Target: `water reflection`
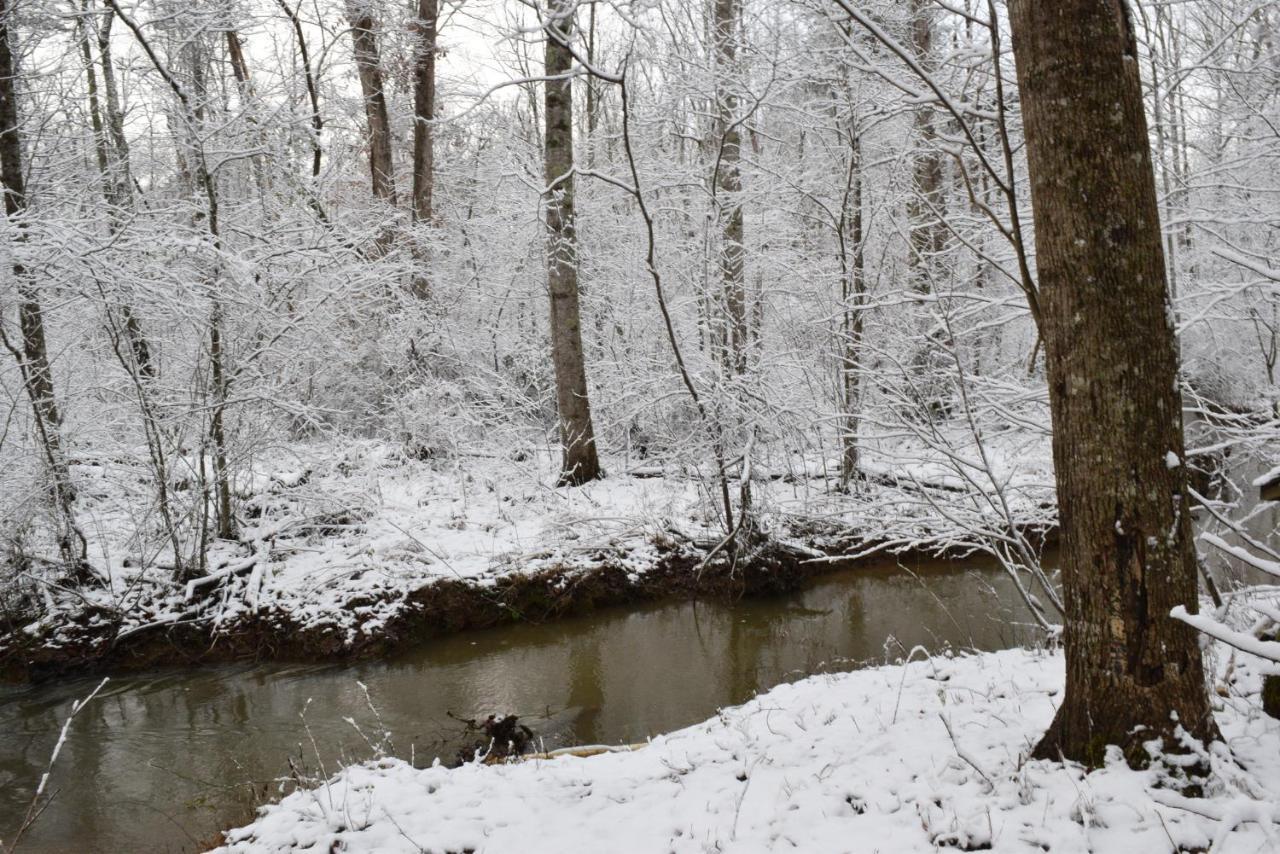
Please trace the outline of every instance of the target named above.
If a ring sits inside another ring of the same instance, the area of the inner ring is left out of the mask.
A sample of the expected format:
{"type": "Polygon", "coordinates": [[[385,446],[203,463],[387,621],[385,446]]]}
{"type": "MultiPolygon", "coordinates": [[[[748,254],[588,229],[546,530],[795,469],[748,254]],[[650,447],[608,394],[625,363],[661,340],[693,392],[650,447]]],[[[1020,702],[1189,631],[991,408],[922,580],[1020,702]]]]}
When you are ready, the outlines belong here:
{"type": "MultiPolygon", "coordinates": [[[[117,679],[75,720],[52,781],[59,794],[23,845],[27,851],[182,851],[211,843],[219,829],[246,819],[256,798],[276,795],[290,762],[332,772],[340,760],[369,756],[368,741],[378,742],[381,728],[359,683],[365,683],[398,754],[425,765],[434,755],[453,756],[460,727],[447,713],[473,718],[497,711],[519,713],[550,748],[570,743],[631,742],[697,721],[790,677],[904,656],[913,646],[991,649],[1009,646],[1029,635],[1017,628],[1023,614],[1006,579],[994,567],[914,564],[907,570],[887,565],[835,574],[791,597],[723,604],[685,602],[596,615],[542,626],[515,626],[438,640],[389,660],[351,665],[273,666],[170,672],[117,679]]],[[[89,692],[97,680],[83,680],[43,689],[0,692],[0,833],[11,834],[20,819],[73,699],[89,692]]]]}

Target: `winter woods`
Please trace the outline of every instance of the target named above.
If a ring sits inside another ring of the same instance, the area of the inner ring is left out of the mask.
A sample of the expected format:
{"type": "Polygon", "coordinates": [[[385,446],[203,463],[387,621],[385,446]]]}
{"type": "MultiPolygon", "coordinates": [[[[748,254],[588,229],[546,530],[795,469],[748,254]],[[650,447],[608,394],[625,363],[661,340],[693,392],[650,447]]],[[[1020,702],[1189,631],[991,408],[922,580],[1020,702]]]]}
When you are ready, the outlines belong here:
{"type": "MultiPolygon", "coordinates": [[[[660,478],[694,498],[678,515],[633,507],[627,535],[680,528],[708,554],[741,566],[776,541],[811,561],[819,534],[854,552],[905,546],[979,549],[1008,569],[1036,623],[1053,634],[1078,604],[1071,559],[1060,581],[1042,559],[1045,533],[1060,522],[1053,486],[1071,481],[1073,512],[1089,510],[1095,546],[1111,524],[1111,481],[1141,457],[1140,537],[1176,522],[1178,534],[1143,566],[1176,566],[1177,580],[1142,606],[1185,646],[1194,640],[1166,611],[1194,596],[1191,512],[1221,536],[1263,538],[1273,526],[1248,483],[1280,455],[1280,288],[1276,126],[1280,119],[1279,5],[1237,1],[1107,3],[1125,36],[1116,91],[1128,136],[1102,139],[1086,203],[1054,196],[1054,177],[1084,175],[1071,152],[1041,147],[1108,118],[1110,93],[1066,116],[1044,110],[1053,25],[1027,3],[852,0],[588,2],[319,0],[7,0],[0,8],[0,163],[5,191],[0,337],[0,605],[11,628],[94,607],[124,628],[181,615],[202,619],[297,593],[271,580],[285,562],[369,524],[385,497],[366,461],[467,486],[481,466],[498,482],[528,476],[549,508],[582,483],[660,478]],[[1117,417],[1071,396],[1085,356],[1124,375],[1108,388],[1117,417]],[[1107,472],[1077,481],[1071,463],[1121,434],[1135,446],[1107,472]],[[1144,284],[1087,307],[1065,298],[1080,276],[1103,282],[1144,284]],[[1141,243],[1142,257],[1115,274],[1115,256],[1141,243]],[[301,525],[311,539],[281,545],[301,525]]],[[[1220,548],[1205,555],[1207,571],[1222,570],[1220,548]]],[[[548,546],[511,537],[513,551],[548,546]]]]}

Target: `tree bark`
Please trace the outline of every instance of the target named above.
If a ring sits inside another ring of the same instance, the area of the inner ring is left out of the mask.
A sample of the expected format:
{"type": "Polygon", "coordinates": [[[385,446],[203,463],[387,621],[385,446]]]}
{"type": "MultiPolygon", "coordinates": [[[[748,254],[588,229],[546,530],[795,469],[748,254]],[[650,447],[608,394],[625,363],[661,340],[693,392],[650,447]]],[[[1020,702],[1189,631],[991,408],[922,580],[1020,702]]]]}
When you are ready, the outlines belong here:
{"type": "Polygon", "coordinates": [[[575,218],[573,139],[572,56],[567,46],[573,30],[573,3],[564,0],[551,4],[546,21],[544,112],[547,120],[544,138],[545,179],[548,187],[546,205],[547,255],[552,356],[556,382],[559,427],[564,459],[559,480],[560,485],[580,484],[601,477],[590,409],[581,334],[575,218]]]}
{"type": "Polygon", "coordinates": [[[737,122],[738,98],[728,78],[737,63],[738,33],[742,0],[713,0],[713,34],[716,58],[716,159],[713,179],[717,222],[720,233],[719,267],[726,320],[722,356],[725,367],[732,375],[740,375],[746,371],[749,343],[749,327],[744,262],[744,219],[741,198],[741,135],[737,122]]]}
{"type": "MultiPolygon", "coordinates": [[[[932,105],[926,104],[918,107],[914,113],[913,124],[915,150],[912,162],[912,194],[907,204],[910,249],[909,264],[911,285],[917,292],[928,293],[935,289],[935,276],[945,244],[945,232],[939,214],[943,201],[943,181],[941,157],[937,149],[937,134],[932,105]]],[[[933,53],[934,13],[932,0],[911,0],[911,41],[913,53],[924,69],[934,70],[933,53]]]]}
{"type": "Polygon", "coordinates": [[[436,91],[435,68],[438,9],[438,0],[418,0],[416,28],[418,38],[414,63],[414,111],[415,115],[413,161],[413,214],[415,221],[430,224],[433,219],[433,205],[432,201],[434,157],[433,148],[433,125],[436,91]]]}
{"type": "Polygon", "coordinates": [[[844,415],[842,429],[841,486],[847,489],[853,481],[859,479],[857,430],[859,425],[860,377],[866,296],[862,161],[860,131],[854,119],[843,135],[847,137],[847,179],[838,232],[841,248],[843,325],[840,364],[844,415]]]}
{"type": "Polygon", "coordinates": [[[228,28],[225,32],[225,39],[228,55],[237,86],[241,91],[242,97],[246,100],[254,95],[252,77],[244,54],[241,39],[235,30],[228,28]]]}
{"type": "MultiPolygon", "coordinates": [[[[51,481],[50,492],[58,525],[59,549],[64,563],[70,566],[82,564],[85,552],[83,537],[75,523],[73,505],[75,493],[62,443],[62,417],[56,402],[52,372],[48,357],[43,313],[38,288],[23,264],[15,259],[12,269],[19,296],[18,314],[21,345],[13,345],[6,336],[3,342],[18,362],[22,378],[33,410],[37,439],[42,446],[51,481]]],[[[16,65],[12,49],[11,19],[13,0],[0,0],[0,178],[3,182],[5,215],[15,224],[18,242],[24,238],[22,217],[28,209],[16,82],[16,65]]]]}
{"type": "Polygon", "coordinates": [[[354,55],[366,111],[369,147],[369,159],[373,194],[395,206],[396,198],[392,160],[392,150],[389,119],[371,0],[347,0],[347,11],[352,30],[354,55]]]}
{"type": "Polygon", "coordinates": [[[1101,765],[1107,744],[1120,745],[1131,761],[1146,761],[1141,743],[1163,735],[1169,745],[1176,726],[1203,740],[1217,737],[1205,687],[1200,649],[1193,628],[1168,617],[1176,604],[1197,610],[1196,566],[1185,480],[1182,415],[1175,336],[1166,284],[1157,199],[1134,40],[1125,0],[1012,0],[1010,18],[1024,120],[1040,280],[1062,546],[1065,607],[1066,692],[1055,718],[1034,755],[1101,765]]]}
{"type": "Polygon", "coordinates": [[[103,14],[103,21],[97,33],[107,127],[112,144],[111,148],[114,156],[112,178],[119,189],[116,194],[132,206],[134,192],[129,145],[124,130],[124,117],[120,102],[111,52],[111,32],[115,14],[113,9],[107,8],[103,14]]]}
{"type": "MultiPolygon", "coordinates": [[[[599,121],[599,99],[598,82],[595,76],[587,76],[586,83],[585,109],[586,113],[586,159],[588,168],[594,168],[596,161],[596,133],[599,121]]],[[[588,64],[594,67],[596,59],[597,31],[597,3],[593,2],[589,4],[586,52],[588,64]]]]}

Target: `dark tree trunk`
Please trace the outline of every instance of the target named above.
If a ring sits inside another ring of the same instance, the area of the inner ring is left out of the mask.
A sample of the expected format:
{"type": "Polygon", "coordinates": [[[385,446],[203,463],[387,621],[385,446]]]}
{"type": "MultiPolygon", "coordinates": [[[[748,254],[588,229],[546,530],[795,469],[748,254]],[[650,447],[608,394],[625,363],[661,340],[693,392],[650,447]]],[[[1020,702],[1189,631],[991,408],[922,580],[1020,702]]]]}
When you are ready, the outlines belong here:
{"type": "MultiPolygon", "coordinates": [[[[32,407],[36,432],[48,467],[61,556],[68,566],[79,565],[84,559],[84,541],[74,521],[73,505],[75,494],[61,438],[62,416],[57,406],[38,288],[22,263],[14,261],[12,269],[19,296],[18,313],[21,342],[17,346],[4,336],[4,344],[19,363],[20,373],[32,407]]],[[[16,65],[12,49],[10,26],[13,6],[12,0],[0,0],[0,178],[3,182],[5,215],[15,221],[18,241],[24,238],[22,216],[26,211],[27,201],[16,84],[16,65]]]]}
{"type": "Polygon", "coordinates": [[[371,0],[347,0],[348,16],[351,24],[355,59],[366,111],[372,191],[375,196],[395,205],[396,197],[392,161],[392,150],[389,119],[371,0]]]}
{"type": "Polygon", "coordinates": [[[726,321],[722,357],[727,370],[737,376],[746,371],[749,344],[749,327],[744,265],[744,221],[741,197],[741,135],[738,123],[738,97],[729,78],[736,67],[740,10],[740,0],[714,0],[714,38],[716,58],[716,121],[714,191],[720,238],[719,264],[726,321]]]}
{"type": "Polygon", "coordinates": [[[548,282],[550,299],[550,328],[563,462],[559,481],[561,485],[579,484],[601,477],[589,402],[582,343],[578,283],[578,266],[575,223],[572,80],[569,76],[573,58],[567,46],[573,30],[572,3],[562,2],[550,6],[546,23],[545,72],[545,177],[548,188],[546,205],[548,282]]]}
{"type": "Polygon", "coordinates": [[[418,0],[416,29],[418,37],[414,66],[414,111],[415,115],[413,161],[413,214],[415,221],[431,224],[433,216],[433,127],[431,123],[434,118],[436,89],[435,68],[438,5],[437,0],[418,0]]]}
{"type": "Polygon", "coordinates": [[[228,29],[225,32],[225,39],[234,79],[242,93],[242,97],[247,98],[253,95],[252,77],[244,54],[241,40],[236,30],[228,29]]]}
{"type": "Polygon", "coordinates": [[[1197,610],[1196,566],[1185,489],[1184,449],[1176,347],[1165,277],[1158,208],[1135,46],[1125,0],[1012,0],[1010,14],[1032,192],[1060,518],[1065,606],[1066,691],[1054,721],[1034,752],[1040,758],[1064,757],[1097,766],[1108,744],[1120,745],[1132,760],[1145,760],[1141,743],[1181,727],[1200,739],[1218,737],[1207,698],[1200,650],[1194,629],[1168,617],[1174,605],[1197,610]]]}

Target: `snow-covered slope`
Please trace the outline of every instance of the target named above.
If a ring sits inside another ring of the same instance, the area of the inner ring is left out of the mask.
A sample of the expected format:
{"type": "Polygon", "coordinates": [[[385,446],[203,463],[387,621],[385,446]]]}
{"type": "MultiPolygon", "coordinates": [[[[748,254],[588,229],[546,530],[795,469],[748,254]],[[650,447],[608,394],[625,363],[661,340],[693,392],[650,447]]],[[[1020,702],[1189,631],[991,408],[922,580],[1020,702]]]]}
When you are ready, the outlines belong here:
{"type": "MultiPolygon", "coordinates": [[[[265,810],[255,823],[229,833],[225,854],[290,850],[382,852],[770,852],[931,852],[939,849],[1118,854],[1196,850],[1255,852],[1280,850],[1271,821],[1280,818],[1280,723],[1258,710],[1259,673],[1238,655],[1214,699],[1226,745],[1214,745],[1206,755],[1214,769],[1205,798],[1189,802],[1162,785],[1166,763],[1134,772],[1118,758],[1090,774],[1077,766],[1023,760],[1052,716],[1064,681],[1061,655],[1014,650],[971,657],[930,659],[782,685],[705,723],[655,739],[642,749],[583,758],[536,759],[505,765],[421,768],[390,758],[349,768],[317,788],[295,793],[265,810]]],[[[1220,649],[1219,671],[1226,667],[1227,653],[1220,649]]]]}

